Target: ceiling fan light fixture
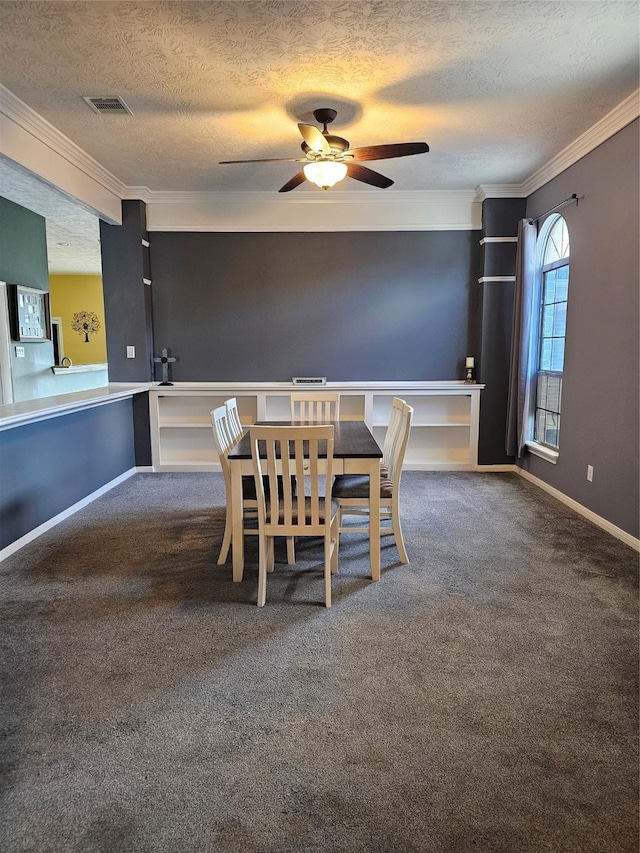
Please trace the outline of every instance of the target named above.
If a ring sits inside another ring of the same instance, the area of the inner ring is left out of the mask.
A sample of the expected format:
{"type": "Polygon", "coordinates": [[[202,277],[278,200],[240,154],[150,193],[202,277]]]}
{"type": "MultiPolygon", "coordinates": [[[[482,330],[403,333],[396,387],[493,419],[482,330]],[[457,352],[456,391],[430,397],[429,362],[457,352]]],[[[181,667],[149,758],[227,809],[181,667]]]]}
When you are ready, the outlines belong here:
{"type": "Polygon", "coordinates": [[[342,162],[338,162],[330,160],[319,160],[305,165],[303,169],[306,179],[324,189],[328,189],[343,179],[347,173],[347,165],[342,162]]]}

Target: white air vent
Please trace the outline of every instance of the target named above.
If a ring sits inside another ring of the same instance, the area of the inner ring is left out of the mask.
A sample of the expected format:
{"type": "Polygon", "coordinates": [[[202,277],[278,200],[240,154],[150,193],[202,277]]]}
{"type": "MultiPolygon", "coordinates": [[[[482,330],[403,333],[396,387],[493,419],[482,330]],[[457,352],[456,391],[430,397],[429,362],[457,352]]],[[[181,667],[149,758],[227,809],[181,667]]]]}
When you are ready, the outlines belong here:
{"type": "Polygon", "coordinates": [[[128,114],[132,115],[132,112],[122,100],[121,98],[117,97],[102,98],[85,96],[83,99],[93,111],[100,114],[104,113],[117,114],[128,114]]]}

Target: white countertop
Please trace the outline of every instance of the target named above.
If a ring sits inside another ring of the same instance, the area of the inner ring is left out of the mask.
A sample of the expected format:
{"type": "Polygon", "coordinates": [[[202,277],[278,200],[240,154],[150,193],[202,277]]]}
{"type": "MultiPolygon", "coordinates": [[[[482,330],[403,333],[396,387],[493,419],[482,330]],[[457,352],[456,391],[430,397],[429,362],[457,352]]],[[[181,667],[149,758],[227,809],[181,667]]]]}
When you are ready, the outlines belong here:
{"type": "Polygon", "coordinates": [[[75,411],[111,402],[117,399],[129,397],[135,394],[148,391],[150,387],[148,383],[112,383],[103,387],[71,393],[52,396],[0,406],[0,430],[59,416],[75,411]]]}

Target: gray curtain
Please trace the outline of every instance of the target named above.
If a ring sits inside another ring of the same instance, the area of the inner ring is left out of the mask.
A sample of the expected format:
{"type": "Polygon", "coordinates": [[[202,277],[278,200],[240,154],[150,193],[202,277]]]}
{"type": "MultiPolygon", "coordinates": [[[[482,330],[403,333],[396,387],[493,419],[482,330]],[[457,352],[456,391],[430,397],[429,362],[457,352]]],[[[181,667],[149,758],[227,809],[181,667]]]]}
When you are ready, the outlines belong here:
{"type": "Polygon", "coordinates": [[[521,457],[524,453],[530,408],[529,392],[532,387],[529,379],[536,370],[535,353],[531,338],[536,319],[534,315],[535,251],[537,228],[530,219],[522,219],[518,225],[518,239],[516,259],[516,273],[508,400],[506,434],[506,453],[511,456],[521,457]]]}

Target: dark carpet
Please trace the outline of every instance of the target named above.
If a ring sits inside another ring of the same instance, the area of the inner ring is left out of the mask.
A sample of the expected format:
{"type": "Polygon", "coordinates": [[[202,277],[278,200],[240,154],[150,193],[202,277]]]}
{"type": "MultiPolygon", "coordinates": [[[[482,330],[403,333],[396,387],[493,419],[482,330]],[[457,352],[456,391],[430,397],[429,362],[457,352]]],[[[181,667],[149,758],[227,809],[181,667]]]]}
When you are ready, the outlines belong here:
{"type": "Polygon", "coordinates": [[[296,566],[286,566],[283,542],[274,574],[268,577],[266,608],[256,609],[256,540],[248,536],[245,580],[233,585],[230,565],[215,566],[225,517],[221,474],[138,474],[0,564],[2,655],[2,790],[0,848],[5,853],[148,851],[239,853],[350,851],[462,853],[466,851],[620,853],[638,850],[638,554],[514,474],[408,473],[403,477],[403,517],[410,565],[400,565],[392,537],[383,540],[381,581],[369,581],[367,536],[354,534],[341,538],[340,574],[333,581],[333,609],[324,609],[320,542],[298,540],[296,566]]]}

